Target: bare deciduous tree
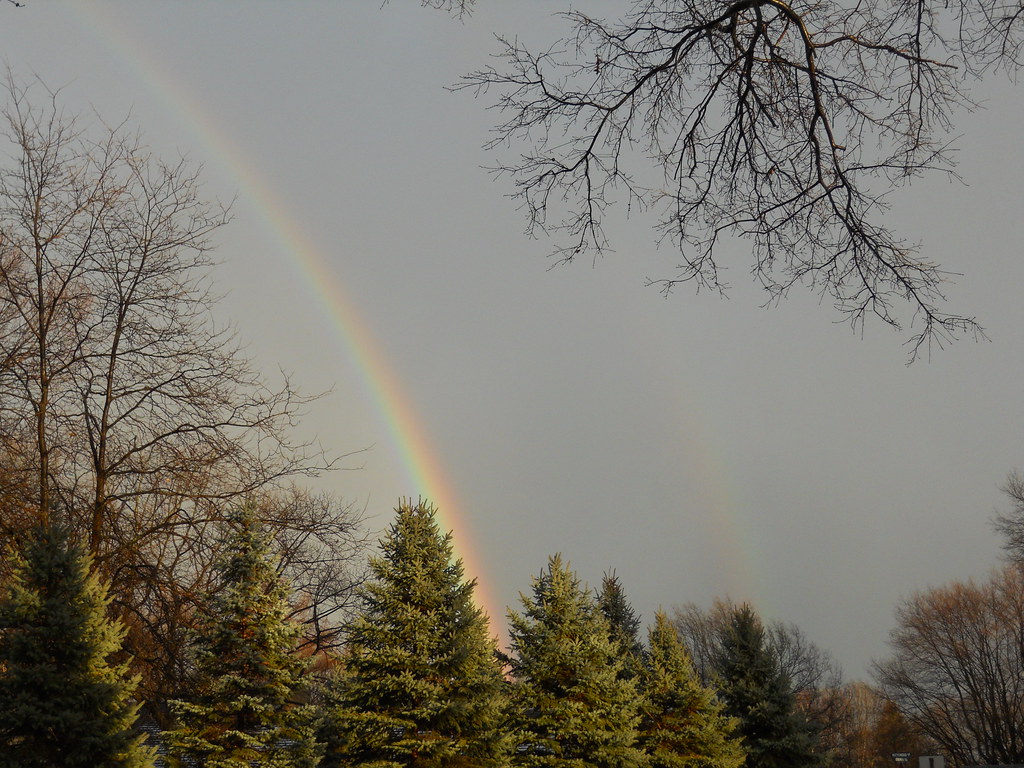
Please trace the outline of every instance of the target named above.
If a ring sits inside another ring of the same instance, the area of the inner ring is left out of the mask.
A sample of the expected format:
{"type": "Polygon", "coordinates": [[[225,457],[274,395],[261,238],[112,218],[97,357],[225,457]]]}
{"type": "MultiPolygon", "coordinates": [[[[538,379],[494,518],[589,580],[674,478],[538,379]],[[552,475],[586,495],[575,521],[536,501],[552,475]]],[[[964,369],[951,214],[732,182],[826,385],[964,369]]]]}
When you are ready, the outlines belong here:
{"type": "Polygon", "coordinates": [[[458,18],[462,18],[470,13],[475,3],[475,0],[421,0],[421,6],[444,10],[458,18]]]}
{"type": "Polygon", "coordinates": [[[957,583],[920,592],[903,602],[896,610],[897,625],[890,635],[891,658],[876,666],[876,676],[884,694],[916,728],[936,741],[957,766],[1024,763],[1024,620],[1024,572],[1013,565],[995,573],[986,583],[957,583]]]}
{"type": "MultiPolygon", "coordinates": [[[[820,746],[827,750],[839,745],[838,734],[848,716],[847,700],[841,694],[844,684],[841,670],[831,654],[811,642],[796,624],[775,621],[765,627],[766,642],[781,670],[789,680],[799,708],[803,714],[819,731],[820,746]]],[[[715,684],[715,659],[720,655],[723,633],[737,607],[730,599],[718,599],[707,610],[691,603],[675,608],[673,622],[687,646],[699,675],[706,684],[715,684]]]]}
{"type": "Polygon", "coordinates": [[[93,132],[60,111],[57,94],[47,91],[44,107],[31,102],[43,87],[22,88],[9,75],[1,128],[12,159],[0,169],[0,445],[4,459],[0,497],[9,503],[0,513],[0,531],[14,535],[30,516],[63,518],[112,580],[118,604],[132,625],[133,650],[149,672],[144,684],[155,690],[173,681],[182,632],[193,605],[205,589],[213,557],[211,530],[220,525],[232,504],[259,499],[311,627],[310,642],[318,648],[335,641],[334,616],[345,608],[364,544],[360,510],[327,497],[316,497],[290,487],[291,481],[329,468],[336,463],[315,444],[293,440],[293,429],[309,397],[295,390],[286,377],[280,387],[270,387],[242,354],[231,329],[215,323],[210,282],[212,235],[227,221],[227,210],[202,199],[198,172],[185,161],[161,162],[121,125],[93,132]]]}
{"type": "Polygon", "coordinates": [[[1011,502],[1012,508],[1009,513],[997,514],[993,520],[994,527],[1004,538],[1004,549],[1009,559],[1018,564],[1024,565],[1024,477],[1017,471],[1013,471],[1008,476],[1005,484],[1002,489],[1011,502]]]}
{"type": "MultiPolygon", "coordinates": [[[[129,643],[143,677],[141,689],[158,707],[166,693],[188,677],[187,634],[194,621],[193,612],[215,586],[213,564],[220,553],[216,549],[226,526],[223,503],[208,500],[209,510],[201,514],[184,514],[170,526],[171,535],[152,535],[142,540],[133,558],[125,558],[115,571],[120,589],[115,601],[130,629],[129,643]]],[[[304,624],[303,652],[312,655],[341,646],[341,627],[356,598],[356,588],[363,580],[368,542],[362,524],[362,510],[326,494],[314,494],[297,487],[275,490],[261,489],[255,496],[238,502],[252,507],[267,531],[272,531],[282,573],[293,591],[293,617],[304,624]]],[[[158,709],[153,714],[167,714],[158,709]]]]}
{"type": "MultiPolygon", "coordinates": [[[[420,5],[425,8],[431,8],[444,11],[459,19],[463,19],[471,13],[475,4],[475,0],[420,0],[420,5]]],[[[382,0],[382,5],[386,5],[390,0],[382,0]]]]}
{"type": "Polygon", "coordinates": [[[494,170],[511,178],[532,233],[549,232],[561,238],[555,254],[566,262],[607,249],[604,221],[609,205],[655,212],[660,239],[672,243],[681,259],[675,272],[654,281],[667,293],[683,282],[723,292],[719,250],[724,239],[742,238],[751,244],[753,275],[775,303],[799,283],[825,296],[857,328],[871,315],[896,328],[911,328],[912,358],[926,346],[982,331],[972,317],[944,312],[943,285],[950,276],[883,223],[889,191],[926,171],[953,174],[947,136],[955,109],[966,102],[964,77],[1019,54],[1022,13],[1018,0],[955,3],[744,0],[632,0],[622,21],[606,22],[576,10],[563,14],[573,31],[546,50],[530,50],[516,39],[500,39],[499,63],[470,74],[456,87],[495,92],[503,118],[489,149],[513,148],[494,170]]]}
{"type": "MultiPolygon", "coordinates": [[[[804,632],[795,624],[776,621],[766,625],[766,637],[784,672],[791,681],[797,694],[811,689],[834,688],[842,686],[842,672],[832,656],[809,640],[804,632]]],[[[722,631],[736,606],[730,599],[716,599],[708,610],[690,602],[675,608],[673,622],[686,643],[698,672],[703,680],[710,681],[714,676],[713,661],[719,650],[722,631]]]]}
{"type": "Polygon", "coordinates": [[[847,716],[842,726],[836,733],[838,740],[832,751],[833,764],[855,766],[859,768],[891,768],[893,764],[892,753],[897,752],[909,752],[914,763],[919,756],[935,754],[938,749],[909,723],[899,712],[897,708],[876,689],[862,682],[849,683],[836,693],[844,699],[847,716]]]}

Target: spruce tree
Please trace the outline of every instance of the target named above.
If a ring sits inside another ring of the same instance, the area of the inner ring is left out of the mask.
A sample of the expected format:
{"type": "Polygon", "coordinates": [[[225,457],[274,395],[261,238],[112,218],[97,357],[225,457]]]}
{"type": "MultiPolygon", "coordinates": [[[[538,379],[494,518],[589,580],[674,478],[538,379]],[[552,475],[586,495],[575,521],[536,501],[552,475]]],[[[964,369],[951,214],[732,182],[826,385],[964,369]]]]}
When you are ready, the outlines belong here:
{"type": "Polygon", "coordinates": [[[462,561],[454,558],[452,535],[440,533],[434,507],[422,501],[416,504],[400,503],[395,520],[381,543],[381,555],[370,560],[371,578],[362,592],[362,607],[350,626],[343,668],[327,695],[330,708],[322,733],[332,742],[323,765],[390,766],[499,768],[507,764],[511,743],[504,729],[508,706],[504,680],[496,656],[496,641],[489,635],[487,618],[473,602],[474,581],[465,579],[462,561]]]}
{"type": "Polygon", "coordinates": [[[65,531],[39,526],[28,534],[22,550],[8,552],[11,569],[0,593],[0,765],[4,768],[134,768],[153,765],[154,754],[142,744],[144,735],[133,729],[139,705],[131,699],[137,684],[120,652],[125,630],[121,622],[108,616],[110,598],[106,584],[92,571],[91,561],[82,548],[70,545],[65,531]]]}
{"type": "Polygon", "coordinates": [[[655,625],[649,629],[649,651],[643,676],[644,700],[644,716],[641,727],[640,744],[648,756],[651,768],[740,768],[746,758],[737,731],[739,721],[726,715],[722,703],[717,700],[713,691],[700,682],[689,656],[675,628],[665,614],[660,611],[656,615],[655,625]]]}
{"type": "Polygon", "coordinates": [[[289,619],[288,587],[277,571],[277,561],[270,553],[270,542],[251,511],[247,507],[232,515],[222,557],[217,566],[219,589],[208,597],[192,636],[193,673],[189,694],[171,703],[178,725],[168,736],[172,764],[224,768],[248,768],[252,765],[280,768],[312,768],[318,764],[320,750],[314,739],[311,708],[299,703],[306,663],[296,653],[301,627],[289,619]]]}
{"type": "Polygon", "coordinates": [[[820,760],[815,753],[816,737],[814,730],[797,708],[791,684],[766,640],[762,623],[748,604],[733,610],[728,626],[724,630],[721,646],[715,663],[720,692],[728,714],[738,718],[749,768],[805,768],[816,765],[820,760]]]}
{"type": "Polygon", "coordinates": [[[609,626],[609,638],[618,649],[623,659],[623,669],[621,675],[632,678],[640,674],[643,666],[644,652],[639,633],[641,621],[634,611],[616,574],[614,572],[603,575],[601,588],[597,598],[598,605],[609,626]]]}
{"type": "Polygon", "coordinates": [[[532,596],[522,595],[523,613],[509,612],[513,661],[512,666],[514,699],[518,712],[519,745],[515,762],[524,766],[546,766],[550,768],[631,768],[645,765],[645,756],[635,745],[639,720],[639,698],[635,681],[622,676],[623,664],[617,645],[611,642],[609,626],[592,597],[558,554],[550,558],[547,569],[533,580],[532,596]]]}

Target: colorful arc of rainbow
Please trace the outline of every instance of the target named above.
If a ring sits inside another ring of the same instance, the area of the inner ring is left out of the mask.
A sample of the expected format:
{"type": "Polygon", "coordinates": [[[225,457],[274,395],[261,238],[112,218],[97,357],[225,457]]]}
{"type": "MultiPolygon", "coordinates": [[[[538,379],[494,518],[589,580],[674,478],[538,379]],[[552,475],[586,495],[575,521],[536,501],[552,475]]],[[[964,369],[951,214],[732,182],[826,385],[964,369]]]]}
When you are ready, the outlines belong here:
{"type": "Polygon", "coordinates": [[[294,263],[334,331],[332,335],[342,353],[349,355],[360,373],[365,393],[372,401],[411,483],[410,497],[423,496],[437,507],[442,530],[452,530],[456,554],[462,561],[467,576],[476,580],[476,601],[489,617],[492,634],[505,637],[504,608],[496,602],[477,554],[479,550],[456,493],[409,398],[365,323],[361,319],[320,247],[305,234],[298,221],[251,162],[241,154],[224,131],[217,126],[203,106],[137,43],[145,38],[124,28],[125,22],[94,6],[86,13],[69,1],[65,7],[106,44],[132,65],[143,85],[159,94],[170,105],[170,112],[238,184],[240,191],[260,214],[284,253],[294,263]]]}

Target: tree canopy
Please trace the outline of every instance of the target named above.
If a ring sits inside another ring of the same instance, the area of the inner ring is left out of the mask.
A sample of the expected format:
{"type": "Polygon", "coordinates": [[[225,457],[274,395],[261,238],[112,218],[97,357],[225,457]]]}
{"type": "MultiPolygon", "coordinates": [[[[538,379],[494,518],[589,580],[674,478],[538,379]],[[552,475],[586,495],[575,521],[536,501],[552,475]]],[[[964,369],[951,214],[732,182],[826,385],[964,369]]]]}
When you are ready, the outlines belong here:
{"type": "Polygon", "coordinates": [[[649,653],[643,679],[644,700],[640,744],[648,755],[650,768],[741,768],[746,756],[738,734],[739,721],[725,714],[724,707],[713,690],[701,683],[677,631],[663,612],[659,611],[649,632],[649,653]]]}
{"type": "Polygon", "coordinates": [[[145,768],[153,766],[154,753],[142,743],[144,735],[133,729],[140,704],[134,697],[138,680],[120,650],[126,627],[108,613],[111,601],[108,587],[91,568],[91,559],[81,548],[70,543],[65,530],[37,525],[27,533],[21,549],[8,548],[11,570],[0,583],[0,766],[7,768],[145,768]]]}
{"type": "Polygon", "coordinates": [[[814,730],[797,707],[790,680],[780,666],[778,658],[767,643],[762,623],[750,605],[741,605],[733,611],[729,625],[725,629],[720,651],[715,663],[719,690],[727,713],[739,721],[738,733],[742,738],[749,768],[809,768],[818,764],[814,730]]]}
{"type": "Polygon", "coordinates": [[[300,699],[306,661],[298,656],[301,627],[289,618],[289,590],[277,570],[278,565],[269,548],[269,538],[250,508],[243,507],[230,516],[230,527],[224,533],[225,545],[217,566],[217,587],[200,607],[201,615],[191,638],[192,673],[182,697],[171,703],[177,725],[169,734],[170,752],[179,765],[249,766],[254,759],[282,768],[315,768],[319,757],[313,734],[312,713],[300,699]]]}
{"type": "Polygon", "coordinates": [[[292,483],[333,465],[313,442],[294,439],[293,427],[309,398],[286,381],[272,387],[243,354],[230,326],[214,321],[216,297],[211,284],[213,238],[230,217],[227,208],[203,197],[200,170],[184,159],[156,158],[126,125],[96,125],[62,110],[60,95],[38,82],[23,87],[8,73],[0,109],[0,143],[6,150],[0,169],[0,379],[0,539],[11,540],[36,521],[61,523],[88,546],[95,566],[111,581],[117,606],[130,630],[127,642],[143,672],[146,693],[167,695],[182,669],[181,641],[191,608],[207,589],[225,502],[258,497],[296,585],[307,594],[314,643],[327,646],[359,572],[348,560],[362,549],[361,513],[351,505],[293,488],[292,483]]]}
{"type": "Polygon", "coordinates": [[[994,572],[986,582],[956,582],[916,593],[899,605],[896,612],[897,625],[890,634],[891,656],[877,665],[876,674],[883,692],[916,729],[933,739],[957,765],[1011,764],[1024,762],[1024,679],[1019,672],[1024,666],[1024,572],[1015,564],[994,572]]]}
{"type": "Polygon", "coordinates": [[[636,744],[640,717],[637,682],[623,675],[624,663],[618,644],[612,641],[609,626],[593,597],[558,554],[550,558],[546,569],[533,580],[531,595],[522,594],[522,612],[509,611],[512,656],[513,699],[517,707],[520,742],[516,756],[517,764],[553,768],[578,768],[585,765],[597,768],[640,768],[646,759],[636,744]]]}
{"type": "Polygon", "coordinates": [[[462,562],[454,557],[451,533],[441,533],[434,508],[423,500],[415,504],[404,502],[396,509],[395,519],[381,543],[381,555],[370,560],[371,577],[361,592],[362,605],[347,629],[348,640],[338,676],[328,684],[328,710],[324,730],[330,749],[324,764],[402,768],[499,768],[507,764],[511,749],[510,738],[504,729],[508,705],[494,637],[489,636],[488,619],[472,600],[476,582],[465,578],[462,562]]]}

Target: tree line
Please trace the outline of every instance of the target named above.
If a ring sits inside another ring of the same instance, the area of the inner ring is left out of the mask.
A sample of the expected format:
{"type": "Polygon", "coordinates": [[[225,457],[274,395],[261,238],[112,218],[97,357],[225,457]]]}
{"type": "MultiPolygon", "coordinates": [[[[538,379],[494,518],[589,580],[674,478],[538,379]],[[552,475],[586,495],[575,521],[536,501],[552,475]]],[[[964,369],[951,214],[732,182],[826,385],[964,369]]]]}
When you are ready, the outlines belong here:
{"type": "Polygon", "coordinates": [[[894,751],[942,752],[956,765],[1022,762],[1022,648],[1024,482],[1014,474],[1006,486],[1015,510],[997,520],[1013,562],[983,584],[957,584],[916,594],[898,607],[892,657],[876,667],[877,687],[845,683],[835,662],[792,625],[763,622],[751,606],[721,601],[707,610],[691,605],[657,615],[645,638],[618,578],[609,573],[596,594],[555,554],[510,616],[511,648],[500,652],[430,504],[402,504],[377,556],[364,565],[367,542],[361,511],[330,496],[310,494],[299,481],[335,466],[338,459],[292,435],[308,397],[285,381],[268,385],[213,315],[212,240],[231,212],[201,199],[198,172],[183,160],[164,163],[123,126],[92,128],[61,111],[58,94],[8,78],[1,126],[11,161],[0,169],[0,540],[0,766],[149,765],[157,758],[136,727],[140,713],[164,730],[165,759],[185,765],[561,766],[708,768],[823,766],[841,762],[883,768],[894,751]]]}
{"type": "Polygon", "coordinates": [[[750,605],[720,601],[707,611],[692,605],[656,615],[645,636],[619,578],[607,573],[598,591],[589,590],[559,554],[552,555],[510,616],[510,646],[506,655],[489,632],[488,618],[473,601],[474,584],[453,554],[452,534],[441,532],[432,505],[402,502],[374,557],[341,646],[331,652],[311,653],[273,539],[253,506],[239,507],[221,524],[211,592],[200,602],[188,633],[188,674],[166,703],[171,718],[155,742],[135,726],[140,709],[139,680],[122,648],[127,628],[111,609],[110,591],[87,550],[54,524],[36,526],[12,555],[0,600],[0,765],[23,766],[416,766],[662,768],[820,768],[840,764],[884,768],[896,752],[943,755],[954,765],[1015,763],[1020,716],[1012,690],[1020,686],[1019,614],[1004,613],[1006,599],[1024,602],[1024,577],[1014,564],[999,572],[988,586],[951,585],[914,596],[899,607],[893,658],[878,665],[879,687],[843,683],[833,661],[790,624],[765,624],[750,605]]]}
{"type": "MultiPolygon", "coordinates": [[[[232,329],[215,321],[215,297],[210,278],[215,233],[231,218],[228,208],[202,198],[199,170],[186,161],[157,159],[125,125],[90,125],[62,110],[60,96],[38,82],[24,87],[8,73],[0,119],[0,141],[9,160],[0,167],[0,513],[0,539],[16,543],[32,525],[57,525],[86,547],[95,567],[106,576],[148,699],[177,686],[186,670],[183,632],[200,597],[212,589],[215,532],[234,503],[254,503],[280,551],[282,567],[301,595],[307,643],[322,649],[337,642],[337,622],[360,579],[365,538],[360,510],[329,495],[309,493],[299,481],[331,468],[341,459],[295,438],[293,429],[310,399],[285,378],[272,386],[244,355],[232,329]]],[[[11,560],[0,560],[0,577],[8,573],[11,560]]]]}
{"type": "MultiPolygon", "coordinates": [[[[201,605],[190,634],[188,683],[168,703],[173,720],[161,739],[169,765],[243,766],[253,764],[283,766],[400,765],[670,767],[810,766],[821,764],[814,725],[802,714],[788,680],[766,641],[762,623],[748,605],[731,610],[714,661],[719,681],[717,693],[699,679],[679,633],[666,614],[660,612],[642,645],[635,616],[616,578],[606,578],[601,594],[593,596],[558,554],[552,557],[512,613],[510,655],[501,654],[453,550],[451,535],[440,532],[433,507],[402,504],[370,565],[370,578],[360,592],[360,606],[347,627],[345,644],[319,675],[308,674],[314,658],[300,652],[301,623],[291,615],[290,592],[269,538],[251,507],[242,508],[224,525],[214,590],[201,605]]],[[[141,704],[135,698],[138,681],[119,652],[126,626],[110,613],[111,596],[84,547],[72,545],[60,528],[44,524],[33,530],[13,562],[0,607],[0,765],[154,765],[156,750],[133,725],[141,704]]]]}

